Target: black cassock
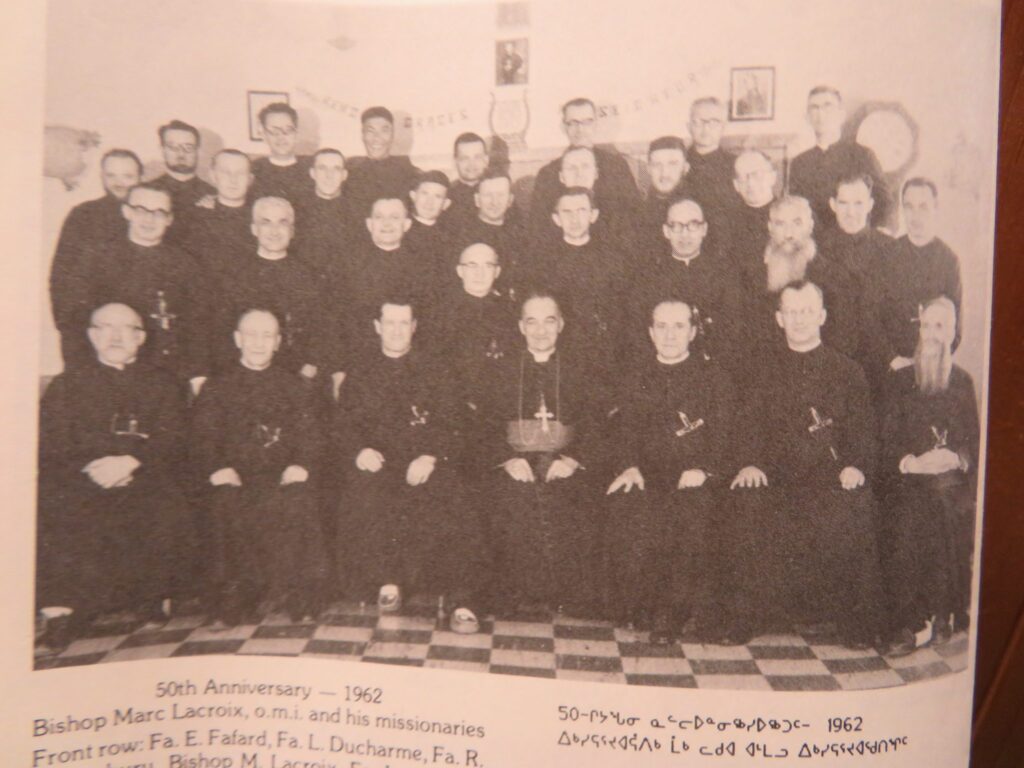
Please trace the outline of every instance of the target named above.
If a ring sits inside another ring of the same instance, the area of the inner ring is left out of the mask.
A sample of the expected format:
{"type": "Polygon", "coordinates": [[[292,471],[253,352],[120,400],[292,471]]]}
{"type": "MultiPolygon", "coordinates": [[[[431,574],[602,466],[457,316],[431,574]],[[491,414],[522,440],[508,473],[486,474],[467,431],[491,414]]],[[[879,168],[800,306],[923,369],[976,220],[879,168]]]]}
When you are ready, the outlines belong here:
{"type": "Polygon", "coordinates": [[[962,300],[962,284],[958,257],[941,239],[935,238],[923,247],[916,246],[905,235],[897,239],[876,272],[872,290],[878,298],[877,302],[885,334],[887,363],[896,356],[913,357],[919,337],[919,307],[934,298],[945,296],[953,302],[957,311],[957,327],[953,347],[955,352],[961,337],[962,318],[960,311],[962,300]]]}
{"type": "Polygon", "coordinates": [[[138,362],[119,370],[95,362],[54,378],[42,399],[40,420],[38,578],[38,604],[71,606],[83,620],[105,611],[139,607],[141,603],[180,595],[191,586],[196,567],[193,514],[177,481],[183,456],[184,396],[176,381],[166,373],[138,362]],[[131,455],[141,462],[128,485],[105,490],[81,470],[97,458],[131,455]]]}
{"type": "Polygon", "coordinates": [[[231,274],[222,274],[219,281],[211,343],[216,370],[225,371],[233,369],[239,358],[233,335],[241,314],[249,309],[258,308],[273,311],[280,325],[281,345],[275,357],[275,366],[296,373],[306,364],[331,367],[327,362],[339,357],[328,344],[331,339],[323,337],[324,297],[323,285],[310,266],[293,253],[276,260],[261,258],[254,249],[238,261],[238,269],[231,274]]]}
{"type": "Polygon", "coordinates": [[[604,546],[610,575],[610,593],[618,614],[635,618],[673,607],[702,614],[708,610],[716,558],[712,547],[717,499],[728,486],[734,466],[729,451],[735,400],[732,384],[717,365],[691,353],[687,359],[672,366],[648,359],[628,380],[619,416],[621,433],[612,478],[631,466],[639,469],[645,481],[645,490],[618,491],[608,499],[604,546]],[[677,489],[683,471],[701,469],[708,477],[699,488],[677,489]]]}
{"type": "Polygon", "coordinates": [[[302,224],[296,228],[295,250],[313,268],[320,279],[328,280],[333,278],[344,261],[349,255],[351,238],[345,219],[347,204],[343,195],[326,200],[310,189],[297,206],[302,224]]]}
{"type": "Polygon", "coordinates": [[[269,157],[261,157],[252,162],[253,183],[249,195],[250,200],[255,201],[262,197],[279,197],[289,200],[296,212],[296,221],[299,222],[299,207],[303,201],[314,189],[314,183],[309,173],[311,165],[310,157],[298,157],[292,165],[282,166],[272,163],[269,157]]]}
{"type": "Polygon", "coordinates": [[[439,285],[457,285],[458,277],[455,270],[463,250],[474,243],[483,243],[492,247],[497,253],[501,272],[495,283],[495,287],[513,300],[522,282],[521,268],[528,259],[528,239],[527,232],[514,208],[508,212],[503,224],[497,225],[484,222],[476,215],[466,218],[453,227],[452,244],[449,263],[444,267],[444,273],[439,279],[439,285]]]}
{"type": "Polygon", "coordinates": [[[292,373],[275,366],[257,372],[238,364],[234,368],[212,378],[205,384],[196,402],[191,441],[200,480],[207,493],[209,544],[208,551],[211,603],[229,611],[229,602],[254,607],[261,593],[273,600],[290,598],[296,606],[308,609],[318,597],[316,593],[326,578],[326,555],[317,512],[317,453],[322,443],[308,388],[292,373]],[[241,480],[242,486],[212,486],[208,478],[222,468],[234,468],[241,480]],[[290,465],[299,465],[309,472],[308,480],[281,486],[282,473],[290,465]]]}
{"type": "Polygon", "coordinates": [[[872,150],[854,141],[843,141],[834,143],[824,150],[816,145],[793,158],[790,169],[789,182],[790,193],[806,198],[811,205],[817,231],[822,231],[836,227],[835,218],[829,206],[829,199],[835,196],[838,182],[855,174],[868,176],[872,179],[874,204],[871,214],[871,221],[877,225],[886,225],[891,202],[884,175],[872,150]]]}
{"type": "Polygon", "coordinates": [[[757,466],[767,475],[768,487],[730,490],[720,540],[724,574],[731,575],[733,626],[755,633],[780,622],[835,622],[843,641],[871,642],[880,630],[881,598],[875,510],[876,422],[864,373],[855,362],[823,345],[805,354],[786,349],[769,359],[754,388],[749,391],[735,426],[736,466],[757,466]],[[841,471],[850,465],[865,474],[866,484],[857,490],[843,490],[839,478],[841,471]]]}
{"type": "MultiPolygon", "coordinates": [[[[211,364],[208,332],[211,314],[208,277],[187,252],[166,244],[144,247],[123,239],[115,244],[111,244],[95,258],[91,273],[85,276],[76,288],[82,298],[75,302],[87,309],[77,317],[79,332],[84,341],[91,311],[109,302],[126,303],[140,314],[147,335],[146,343],[139,351],[140,359],[170,372],[182,379],[209,374],[211,364]]],[[[80,354],[84,357],[90,354],[85,340],[80,354]]]]}
{"type": "Polygon", "coordinates": [[[354,157],[349,159],[347,166],[349,172],[343,188],[343,194],[347,204],[346,222],[353,234],[353,238],[359,242],[370,241],[365,222],[370,216],[374,202],[383,198],[395,198],[403,200],[411,214],[411,202],[409,194],[419,174],[419,169],[413,165],[408,156],[398,155],[379,159],[372,159],[368,157],[354,157]]]}
{"type": "Polygon", "coordinates": [[[497,600],[502,607],[514,609],[517,603],[559,605],[585,605],[598,598],[602,577],[598,567],[597,547],[600,531],[599,503],[604,489],[596,486],[605,480],[596,432],[602,423],[588,393],[592,384],[580,362],[566,357],[560,349],[546,362],[536,362],[528,351],[506,356],[493,398],[487,405],[488,442],[480,447],[485,491],[496,553],[497,600]],[[515,482],[500,465],[516,457],[525,458],[532,468],[534,483],[515,482]],[[550,465],[562,455],[569,456],[581,464],[571,477],[544,482],[550,465]]]}
{"type": "Polygon", "coordinates": [[[743,204],[736,191],[733,182],[735,175],[734,169],[736,156],[720,148],[703,155],[695,151],[688,152],[687,158],[690,168],[686,177],[696,199],[700,204],[712,231],[718,228],[727,217],[730,210],[743,204]]]}
{"type": "Polygon", "coordinates": [[[600,377],[590,384],[607,397],[618,375],[616,365],[624,338],[626,317],[623,296],[627,288],[625,277],[630,266],[622,252],[611,240],[594,235],[584,246],[572,245],[560,239],[543,248],[537,248],[522,270],[523,284],[552,291],[557,298],[565,323],[565,339],[579,355],[593,362],[591,372],[600,377]]]}
{"type": "Polygon", "coordinates": [[[197,205],[181,238],[181,247],[192,255],[201,268],[216,279],[233,276],[239,271],[242,260],[256,247],[256,239],[251,230],[251,206],[246,204],[236,207],[226,206],[216,200],[211,209],[197,205]]]}
{"type": "Polygon", "coordinates": [[[728,371],[741,370],[745,364],[742,318],[742,289],[731,262],[709,237],[698,255],[687,261],[675,258],[669,253],[646,267],[637,270],[631,282],[628,336],[630,347],[644,355],[648,352],[650,342],[648,330],[651,325],[653,308],[666,299],[682,300],[689,305],[692,312],[691,321],[699,330],[692,347],[694,353],[715,360],[728,371]]]}
{"type": "Polygon", "coordinates": [[[893,608],[894,630],[909,628],[918,630],[931,615],[943,620],[951,613],[964,617],[970,605],[971,563],[974,536],[979,442],[978,406],[972,380],[964,370],[954,364],[947,390],[926,396],[916,385],[913,367],[901,368],[890,380],[883,424],[883,469],[886,492],[883,506],[884,562],[893,608]],[[945,448],[960,456],[967,470],[955,469],[938,475],[900,474],[899,464],[906,455],[918,456],[935,448],[945,448]]]}
{"type": "Polygon", "coordinates": [[[49,281],[52,312],[56,326],[61,335],[62,354],[66,368],[88,361],[93,357],[80,321],[95,308],[86,306],[89,297],[81,290],[94,270],[94,262],[110,245],[125,238],[128,225],[122,213],[122,201],[107,193],[104,197],[85,202],[73,208],[63,223],[52,262],[49,281]]]}
{"type": "Polygon", "coordinates": [[[190,228],[190,224],[197,211],[196,203],[204,197],[216,195],[216,188],[196,175],[187,181],[180,181],[167,173],[147,183],[166,191],[171,196],[173,220],[165,235],[166,241],[183,247],[183,239],[190,228]]]}
{"type": "Polygon", "coordinates": [[[664,233],[668,210],[675,201],[686,198],[696,200],[687,177],[683,177],[671,193],[662,194],[652,187],[637,212],[636,218],[632,223],[632,236],[630,244],[634,263],[639,267],[650,264],[670,254],[671,246],[664,233]]]}
{"type": "Polygon", "coordinates": [[[432,225],[425,224],[413,217],[409,231],[403,236],[402,247],[413,256],[421,280],[429,281],[429,286],[425,294],[430,296],[430,306],[420,308],[425,312],[432,312],[435,308],[437,297],[459,279],[455,271],[457,256],[453,255],[454,243],[454,234],[443,216],[432,225]]]}
{"type": "MultiPolygon", "coordinates": [[[[631,225],[636,212],[642,201],[632,171],[626,158],[613,148],[594,147],[594,151],[598,173],[594,186],[595,205],[600,211],[601,228],[620,245],[625,244],[626,230],[631,225]]],[[[557,158],[540,169],[537,175],[531,196],[529,222],[529,234],[543,244],[561,238],[561,233],[551,218],[557,201],[564,188],[560,180],[561,158],[557,158]]]]}
{"type": "Polygon", "coordinates": [[[342,391],[335,423],[335,441],[347,477],[337,510],[337,564],[350,594],[361,599],[372,598],[383,584],[398,584],[406,594],[421,591],[465,597],[476,588],[481,546],[478,519],[465,505],[455,469],[449,459],[453,449],[454,425],[450,387],[429,368],[429,360],[414,350],[397,359],[380,352],[352,367],[342,391]],[[426,482],[414,487],[405,480],[409,464],[423,454],[437,458],[434,470],[426,482]],[[362,471],[355,465],[359,453],[367,447],[384,455],[383,468],[377,472],[362,471]]]}

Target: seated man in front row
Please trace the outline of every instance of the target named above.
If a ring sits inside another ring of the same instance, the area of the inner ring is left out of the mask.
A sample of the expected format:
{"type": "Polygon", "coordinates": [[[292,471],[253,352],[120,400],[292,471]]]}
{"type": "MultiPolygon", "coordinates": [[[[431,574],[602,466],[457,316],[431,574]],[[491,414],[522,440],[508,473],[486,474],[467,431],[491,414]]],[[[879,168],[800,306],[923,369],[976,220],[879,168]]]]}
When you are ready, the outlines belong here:
{"type": "Polygon", "coordinates": [[[821,329],[827,319],[821,291],[815,284],[801,281],[781,290],[776,320],[785,333],[785,347],[766,358],[766,367],[757,385],[751,388],[734,430],[737,464],[743,467],[732,482],[731,504],[721,542],[723,573],[715,578],[732,581],[734,618],[725,639],[744,643],[760,631],[798,624],[823,627],[835,623],[839,641],[851,647],[867,648],[877,640],[881,601],[874,500],[871,488],[876,461],[875,418],[864,373],[853,361],[821,343],[821,329]]]}
{"type": "Polygon", "coordinates": [[[93,311],[87,333],[95,355],[91,363],[55,377],[41,402],[40,422],[38,576],[38,601],[41,606],[62,606],[73,609],[72,636],[99,614],[127,609],[141,610],[141,618],[155,623],[166,620],[161,601],[176,594],[195,570],[192,512],[175,478],[181,458],[185,403],[183,393],[172,375],[135,359],[146,338],[140,313],[124,304],[110,303],[93,311]]]}
{"type": "Polygon", "coordinates": [[[336,438],[347,465],[347,476],[337,516],[337,562],[352,595],[363,600],[376,590],[379,609],[386,612],[400,609],[403,596],[415,591],[439,594],[440,611],[451,605],[450,627],[458,633],[473,633],[480,627],[470,603],[478,579],[474,569],[481,552],[479,529],[463,504],[453,468],[448,460],[453,441],[451,394],[442,388],[431,359],[412,347],[417,323],[411,303],[401,296],[383,300],[373,326],[379,338],[378,352],[353,364],[337,413],[336,438]]]}
{"type": "Polygon", "coordinates": [[[325,582],[325,558],[316,511],[316,494],[311,488],[310,470],[315,466],[320,437],[312,410],[310,391],[293,372],[273,364],[282,340],[278,318],[269,310],[251,309],[242,313],[233,337],[240,354],[238,365],[211,379],[198,398],[192,432],[200,473],[210,493],[211,574],[211,611],[217,623],[231,625],[254,616],[262,599],[275,608],[284,608],[294,621],[313,618],[320,608],[318,596],[325,582]]]}
{"type": "Polygon", "coordinates": [[[886,582],[893,593],[895,641],[889,652],[895,656],[912,652],[927,620],[932,626],[930,642],[938,646],[949,640],[954,630],[967,629],[970,602],[971,556],[973,546],[979,442],[978,405],[971,376],[953,362],[951,349],[956,333],[956,309],[951,299],[941,296],[927,303],[920,312],[920,338],[913,365],[897,371],[889,381],[883,427],[883,472],[888,476],[885,527],[888,550],[885,554],[886,582]]]}
{"type": "Polygon", "coordinates": [[[481,479],[484,494],[492,500],[491,530],[496,540],[498,589],[503,607],[534,606],[590,608],[595,599],[598,522],[596,510],[600,491],[594,488],[592,478],[600,477],[594,448],[595,414],[588,380],[580,359],[567,355],[560,341],[565,323],[557,301],[547,292],[532,292],[522,304],[519,326],[527,347],[505,358],[503,369],[487,405],[488,437],[487,468],[481,479]]]}
{"type": "Polygon", "coordinates": [[[690,615],[703,613],[703,588],[712,559],[709,547],[715,491],[723,486],[735,402],[732,386],[717,364],[689,350],[697,334],[692,307],[680,300],[666,299],[654,306],[648,329],[656,354],[646,356],[625,387],[619,420],[622,435],[617,463],[621,471],[607,490],[610,500],[604,539],[610,573],[617,574],[613,599],[620,618],[644,629],[650,620],[653,641],[675,638],[690,615]]]}

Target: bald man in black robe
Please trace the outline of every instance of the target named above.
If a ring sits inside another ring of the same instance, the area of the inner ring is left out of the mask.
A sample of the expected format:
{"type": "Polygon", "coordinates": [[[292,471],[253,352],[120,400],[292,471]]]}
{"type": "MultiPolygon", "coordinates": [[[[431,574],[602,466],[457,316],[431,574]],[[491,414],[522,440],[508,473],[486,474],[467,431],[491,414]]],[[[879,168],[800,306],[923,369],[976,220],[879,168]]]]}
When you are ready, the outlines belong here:
{"type": "MultiPolygon", "coordinates": [[[[453,622],[461,609],[472,615],[482,549],[478,522],[463,503],[460,485],[452,461],[455,425],[452,388],[432,367],[432,359],[412,346],[417,323],[412,305],[399,296],[382,302],[374,327],[379,343],[376,355],[361,358],[350,370],[337,413],[335,439],[348,475],[338,508],[337,561],[349,593],[362,601],[375,597],[382,611],[397,610],[403,599],[416,592],[449,597],[453,622]]],[[[462,622],[456,631],[473,629],[462,622]]]]}
{"type": "Polygon", "coordinates": [[[128,225],[122,211],[122,205],[129,192],[141,179],[142,165],[135,153],[124,149],[114,149],[107,152],[100,161],[101,177],[105,194],[100,198],[79,204],[70,211],[62,226],[50,270],[49,285],[52,311],[55,324],[61,335],[61,346],[65,369],[93,357],[84,339],[82,319],[95,307],[89,305],[89,297],[83,293],[82,286],[93,272],[95,258],[112,243],[123,239],[128,225]]]}
{"type": "Polygon", "coordinates": [[[210,353],[207,335],[210,323],[209,286],[203,272],[189,254],[164,242],[165,233],[173,218],[169,193],[142,183],[132,189],[122,207],[123,215],[128,221],[128,236],[108,244],[95,257],[89,273],[81,276],[68,300],[67,316],[75,318],[83,343],[88,317],[71,311],[70,307],[95,306],[115,301],[129,304],[141,311],[148,342],[140,352],[142,359],[173,374],[182,382],[189,381],[196,392],[210,371],[210,353]]]}
{"type": "Polygon", "coordinates": [[[40,415],[38,578],[37,603],[41,606],[65,606],[73,609],[75,634],[101,613],[128,609],[138,611],[142,620],[163,622],[162,600],[188,593],[196,568],[191,509],[176,482],[177,466],[183,458],[184,394],[174,377],[137,359],[137,353],[147,338],[140,315],[124,304],[107,304],[92,312],[87,336],[95,351],[93,360],[54,378],[42,399],[40,415]]]}
{"type": "Polygon", "coordinates": [[[821,343],[821,327],[826,319],[820,290],[811,283],[799,283],[782,290],[777,320],[785,333],[785,347],[769,360],[745,400],[734,430],[735,460],[742,468],[733,480],[720,541],[726,590],[734,595],[730,603],[732,619],[724,640],[743,643],[761,631],[782,626],[835,624],[836,640],[851,647],[868,648],[884,629],[873,489],[877,456],[876,423],[866,379],[856,363],[821,343]]]}
{"type": "Polygon", "coordinates": [[[735,403],[732,385],[717,364],[689,351],[697,333],[691,308],[683,301],[672,299],[657,302],[650,317],[649,333],[656,355],[649,352],[623,388],[618,447],[614,461],[616,476],[608,489],[607,518],[603,537],[611,581],[612,600],[620,620],[650,629],[655,640],[670,640],[678,635],[687,617],[708,613],[709,577],[717,560],[711,550],[716,496],[724,490],[730,472],[730,433],[735,403]]]}
{"type": "Polygon", "coordinates": [[[315,465],[321,438],[309,391],[293,373],[275,366],[274,356],[281,343],[278,321],[272,312],[254,308],[242,316],[233,337],[241,356],[238,365],[210,379],[197,401],[191,436],[198,472],[208,493],[209,563],[209,610],[216,620],[231,626],[256,615],[261,599],[287,611],[294,621],[315,616],[322,605],[326,574],[326,557],[317,512],[315,465]]]}
{"type": "Polygon", "coordinates": [[[504,358],[503,372],[486,407],[488,441],[480,445],[484,470],[480,483],[488,500],[491,530],[495,539],[496,610],[515,610],[519,605],[591,611],[604,587],[596,551],[600,529],[598,503],[604,488],[595,487],[601,476],[601,451],[595,435],[602,417],[591,401],[591,385],[583,361],[569,356],[558,339],[565,325],[555,299],[537,293],[524,302],[518,326],[526,341],[526,349],[504,358]]]}
{"type": "Polygon", "coordinates": [[[949,639],[954,629],[966,629],[968,621],[980,437],[977,397],[970,375],[950,360],[956,320],[953,302],[944,297],[929,302],[920,314],[920,340],[913,364],[892,375],[884,409],[882,467],[886,480],[884,527],[886,535],[885,560],[886,583],[893,605],[894,655],[906,654],[916,649],[915,636],[930,621],[932,645],[941,645],[949,639]]]}

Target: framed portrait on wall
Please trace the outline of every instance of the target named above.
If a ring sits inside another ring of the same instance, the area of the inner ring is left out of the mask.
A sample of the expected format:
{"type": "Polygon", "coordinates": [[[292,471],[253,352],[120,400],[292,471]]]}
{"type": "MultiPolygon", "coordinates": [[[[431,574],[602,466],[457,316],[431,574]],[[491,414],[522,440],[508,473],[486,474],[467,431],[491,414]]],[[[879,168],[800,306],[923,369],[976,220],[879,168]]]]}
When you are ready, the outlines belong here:
{"type": "Polygon", "coordinates": [[[496,84],[500,86],[509,85],[525,85],[528,81],[528,39],[524,38],[501,40],[496,43],[496,84]]]}
{"type": "Polygon", "coordinates": [[[732,68],[730,79],[730,102],[729,117],[730,121],[770,120],[774,118],[775,86],[775,67],[760,66],[732,68]]]}
{"type": "Polygon", "coordinates": [[[265,107],[271,104],[280,102],[289,103],[289,93],[285,92],[259,91],[248,91],[248,122],[250,139],[254,141],[263,141],[259,123],[259,112],[265,107]]]}

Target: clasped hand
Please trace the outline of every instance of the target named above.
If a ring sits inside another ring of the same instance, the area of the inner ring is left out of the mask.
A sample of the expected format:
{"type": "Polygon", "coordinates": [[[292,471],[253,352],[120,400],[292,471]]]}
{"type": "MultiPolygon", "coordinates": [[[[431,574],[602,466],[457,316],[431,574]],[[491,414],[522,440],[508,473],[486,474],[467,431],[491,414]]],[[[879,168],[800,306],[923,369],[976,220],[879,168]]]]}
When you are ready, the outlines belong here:
{"type": "Polygon", "coordinates": [[[86,473],[93,482],[105,489],[127,486],[133,479],[133,472],[140,466],[140,462],[133,456],[129,455],[107,456],[89,462],[81,471],[86,473]]]}

